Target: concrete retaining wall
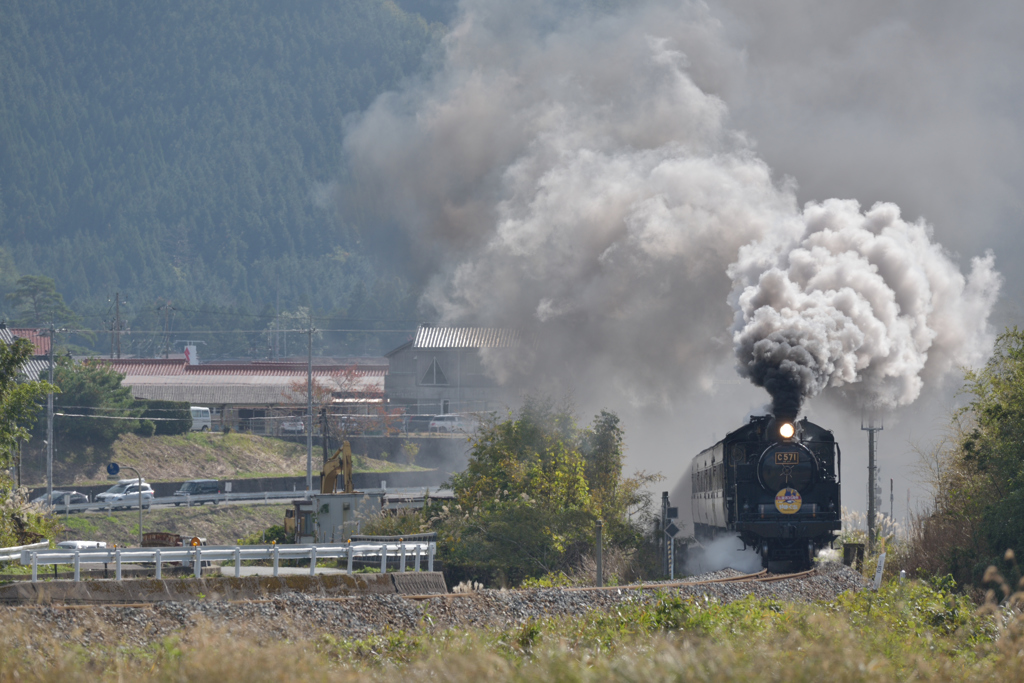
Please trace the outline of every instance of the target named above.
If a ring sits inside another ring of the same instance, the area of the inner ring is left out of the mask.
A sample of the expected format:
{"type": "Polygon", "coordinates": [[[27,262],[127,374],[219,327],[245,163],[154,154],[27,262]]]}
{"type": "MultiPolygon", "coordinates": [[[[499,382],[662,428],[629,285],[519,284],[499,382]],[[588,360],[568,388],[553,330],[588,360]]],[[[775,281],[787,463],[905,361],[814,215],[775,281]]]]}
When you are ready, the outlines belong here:
{"type": "Polygon", "coordinates": [[[438,571],[400,574],[337,574],[312,576],[248,577],[221,577],[121,580],[21,582],[0,587],[0,604],[39,604],[44,603],[101,604],[147,603],[169,601],[264,599],[288,593],[301,593],[317,597],[337,597],[379,594],[431,594],[448,592],[443,577],[438,571]]]}

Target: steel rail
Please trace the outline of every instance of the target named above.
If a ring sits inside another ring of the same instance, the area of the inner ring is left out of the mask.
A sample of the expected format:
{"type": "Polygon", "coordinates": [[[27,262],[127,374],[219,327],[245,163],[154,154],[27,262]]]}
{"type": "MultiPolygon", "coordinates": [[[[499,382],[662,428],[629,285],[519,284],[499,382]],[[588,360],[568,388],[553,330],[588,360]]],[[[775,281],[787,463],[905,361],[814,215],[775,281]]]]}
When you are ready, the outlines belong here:
{"type": "Polygon", "coordinates": [[[769,576],[761,578],[752,579],[753,582],[771,582],[801,578],[813,575],[817,573],[817,569],[812,569],[790,574],[769,576]]]}
{"type": "Polygon", "coordinates": [[[595,586],[573,587],[568,587],[563,590],[575,591],[624,590],[655,590],[665,588],[672,588],[707,584],[712,583],[720,583],[739,582],[753,579],[767,574],[767,570],[763,569],[755,573],[739,575],[732,577],[725,577],[700,581],[685,581],[667,582],[652,584],[639,584],[620,586],[607,586],[599,587],[595,586]]]}
{"type": "MultiPolygon", "coordinates": [[[[766,582],[770,582],[801,578],[815,574],[816,570],[813,569],[791,574],[767,576],[767,569],[754,573],[693,582],[670,582],[654,584],[642,584],[619,586],[600,586],[567,587],[561,589],[568,591],[652,590],[726,583],[766,582]]],[[[402,595],[401,597],[414,600],[423,600],[440,597],[445,598],[465,597],[476,595],[477,591],[467,593],[461,593],[414,595],[402,595]]]]}

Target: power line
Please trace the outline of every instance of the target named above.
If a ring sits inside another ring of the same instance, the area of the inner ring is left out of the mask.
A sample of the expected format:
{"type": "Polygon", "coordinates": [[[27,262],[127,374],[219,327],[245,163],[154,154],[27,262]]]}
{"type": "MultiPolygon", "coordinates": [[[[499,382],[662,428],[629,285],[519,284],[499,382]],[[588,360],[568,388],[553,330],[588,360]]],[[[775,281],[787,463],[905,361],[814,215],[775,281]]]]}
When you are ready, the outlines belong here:
{"type": "MultiPolygon", "coordinates": [[[[180,330],[175,333],[180,335],[189,334],[195,335],[202,334],[259,334],[279,332],[308,334],[308,329],[287,329],[277,330],[262,328],[264,329],[238,329],[216,330],[180,330]]],[[[328,329],[319,329],[315,332],[350,333],[406,333],[415,331],[415,328],[383,329],[350,328],[328,329]]],[[[131,333],[136,335],[151,334],[162,334],[163,330],[142,330],[134,329],[131,333]]],[[[79,333],[109,332],[110,330],[76,329],[72,332],[79,333]]]]}
{"type": "MultiPolygon", "coordinates": [[[[179,313],[190,313],[208,315],[214,315],[222,317],[236,317],[272,320],[277,319],[295,319],[295,315],[290,313],[261,314],[257,313],[244,313],[228,311],[185,308],[174,306],[173,310],[179,313]]],[[[342,316],[321,316],[313,315],[312,319],[316,321],[333,322],[337,321],[358,322],[420,323],[420,318],[394,318],[380,317],[354,318],[342,316]]],[[[79,314],[85,317],[96,317],[109,316],[113,305],[105,311],[86,312],[79,314]]],[[[163,306],[157,306],[152,309],[146,308],[142,310],[147,312],[163,310],[163,306]]],[[[306,316],[307,321],[310,316],[306,316]]]]}
{"type": "MultiPolygon", "coordinates": [[[[138,410],[142,409],[138,407],[132,408],[107,408],[92,406],[68,405],[64,405],[60,408],[69,409],[82,409],[102,411],[112,412],[117,411],[121,411],[121,412],[134,410],[138,410]]],[[[180,412],[184,409],[176,409],[166,408],[162,409],[158,408],[146,408],[146,412],[180,412]]]]}
{"type": "Polygon", "coordinates": [[[83,418],[96,419],[123,420],[140,421],[140,420],[159,421],[181,421],[185,418],[177,418],[135,417],[109,416],[76,414],[58,413],[54,413],[54,416],[83,418]]]}

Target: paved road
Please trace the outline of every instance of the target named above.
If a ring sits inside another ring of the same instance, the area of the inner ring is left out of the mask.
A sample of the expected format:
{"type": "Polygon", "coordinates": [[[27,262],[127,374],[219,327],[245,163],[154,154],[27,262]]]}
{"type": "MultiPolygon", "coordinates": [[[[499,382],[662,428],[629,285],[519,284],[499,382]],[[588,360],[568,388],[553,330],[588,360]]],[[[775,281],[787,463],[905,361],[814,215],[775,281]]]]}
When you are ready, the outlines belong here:
{"type": "MultiPolygon", "coordinates": [[[[234,497],[242,494],[234,494],[231,499],[216,501],[207,501],[203,503],[192,501],[190,506],[211,505],[291,505],[292,501],[304,498],[305,491],[295,491],[291,492],[282,492],[264,497],[260,494],[251,494],[253,497],[234,497]]],[[[403,497],[421,497],[429,491],[433,494],[437,494],[443,491],[435,487],[403,487],[405,488],[371,489],[365,489],[361,491],[368,495],[378,495],[385,494],[389,496],[403,497]]],[[[189,506],[188,502],[182,501],[177,505],[173,502],[154,502],[148,509],[159,509],[189,506]]],[[[81,510],[76,510],[76,506],[71,506],[70,511],[75,514],[109,514],[108,510],[104,508],[81,510]]],[[[128,510],[138,511],[137,504],[129,507],[128,510]]],[[[64,512],[58,505],[55,511],[58,515],[64,512]]]]}
{"type": "MultiPolygon", "coordinates": [[[[249,576],[274,576],[274,567],[244,566],[240,568],[240,576],[244,577],[249,576]]],[[[278,567],[278,576],[291,575],[309,575],[309,567],[278,567]]],[[[344,574],[348,572],[342,569],[316,566],[315,569],[316,574],[344,574]]],[[[235,568],[232,563],[231,565],[222,565],[219,569],[221,575],[235,577],[235,568]]]]}

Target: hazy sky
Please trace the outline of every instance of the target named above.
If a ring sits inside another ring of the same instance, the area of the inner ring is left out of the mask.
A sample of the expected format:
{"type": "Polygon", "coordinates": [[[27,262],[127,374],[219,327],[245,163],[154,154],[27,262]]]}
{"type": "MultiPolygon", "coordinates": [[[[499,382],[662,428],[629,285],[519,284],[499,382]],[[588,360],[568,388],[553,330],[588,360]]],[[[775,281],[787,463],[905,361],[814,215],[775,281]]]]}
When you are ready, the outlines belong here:
{"type": "Polygon", "coordinates": [[[909,218],[924,216],[943,245],[966,258],[993,247],[1007,281],[1004,297],[1014,300],[1024,286],[1022,275],[1013,265],[1024,240],[1024,182],[1024,55],[1024,6],[1016,2],[868,2],[716,2],[711,5],[731,43],[744,52],[740,76],[723,91],[736,126],[752,134],[760,154],[776,172],[796,178],[800,200],[835,196],[852,197],[867,205],[877,200],[895,201],[909,218]]]}

